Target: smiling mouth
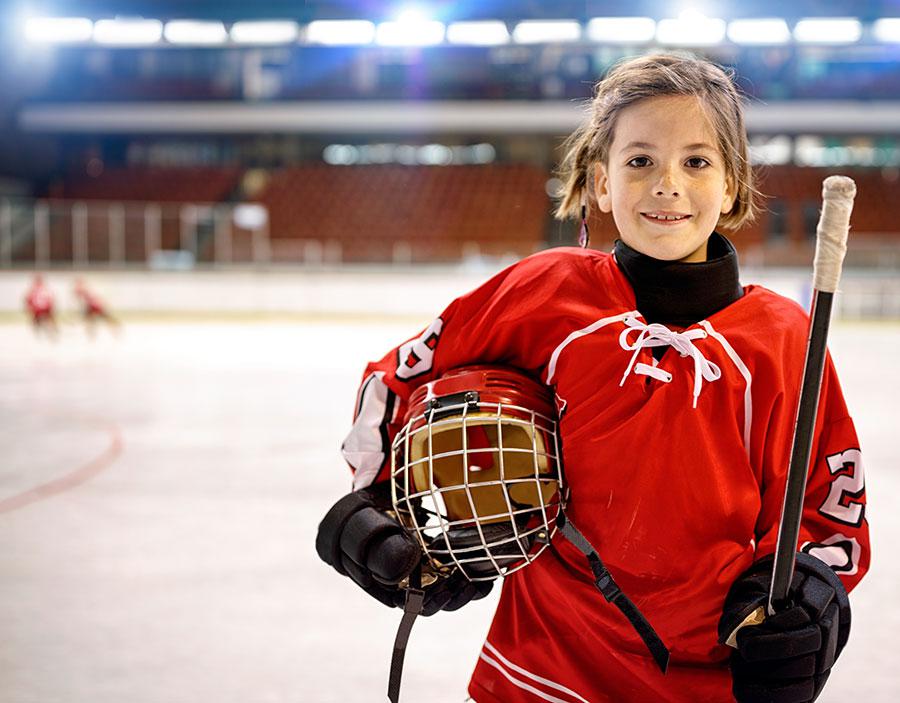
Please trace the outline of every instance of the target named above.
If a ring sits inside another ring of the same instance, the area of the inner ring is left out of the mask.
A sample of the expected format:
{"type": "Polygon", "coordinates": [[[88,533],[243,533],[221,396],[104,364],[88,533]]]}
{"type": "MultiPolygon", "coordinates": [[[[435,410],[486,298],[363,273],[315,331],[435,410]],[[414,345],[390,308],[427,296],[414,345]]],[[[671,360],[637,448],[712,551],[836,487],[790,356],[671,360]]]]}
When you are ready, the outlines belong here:
{"type": "Polygon", "coordinates": [[[690,219],[691,215],[673,215],[665,214],[641,213],[641,216],[653,222],[664,224],[673,224],[690,219]]]}

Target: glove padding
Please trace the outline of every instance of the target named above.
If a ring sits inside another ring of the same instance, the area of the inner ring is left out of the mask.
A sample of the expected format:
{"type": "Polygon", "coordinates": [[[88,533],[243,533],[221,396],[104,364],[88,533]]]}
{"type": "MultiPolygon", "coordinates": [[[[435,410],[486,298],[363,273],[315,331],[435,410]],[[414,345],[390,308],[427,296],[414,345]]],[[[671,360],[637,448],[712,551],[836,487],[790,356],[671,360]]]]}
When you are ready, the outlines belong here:
{"type": "MultiPolygon", "coordinates": [[[[369,487],[347,494],[335,503],[320,523],[316,540],[316,549],[320,558],[341,574],[349,577],[367,593],[389,607],[403,607],[407,591],[397,585],[422,563],[423,554],[419,545],[406,531],[400,523],[387,512],[391,507],[387,484],[375,484],[369,487]]],[[[445,578],[441,578],[423,589],[425,593],[422,614],[429,616],[441,610],[457,610],[472,600],[483,598],[490,592],[494,582],[469,582],[461,572],[457,571],[445,578]]]]}
{"type": "MultiPolygon", "coordinates": [[[[798,553],[791,589],[792,606],[767,618],[762,624],[742,627],[736,635],[737,649],[732,653],[730,662],[734,697],[741,703],[803,703],[815,700],[822,690],[834,663],[849,638],[850,626],[850,607],[848,595],[838,576],[823,561],[804,553],[798,553]]],[[[768,556],[755,564],[737,579],[726,598],[718,630],[720,643],[724,643],[735,629],[758,607],[767,605],[774,557],[768,556]]]]}

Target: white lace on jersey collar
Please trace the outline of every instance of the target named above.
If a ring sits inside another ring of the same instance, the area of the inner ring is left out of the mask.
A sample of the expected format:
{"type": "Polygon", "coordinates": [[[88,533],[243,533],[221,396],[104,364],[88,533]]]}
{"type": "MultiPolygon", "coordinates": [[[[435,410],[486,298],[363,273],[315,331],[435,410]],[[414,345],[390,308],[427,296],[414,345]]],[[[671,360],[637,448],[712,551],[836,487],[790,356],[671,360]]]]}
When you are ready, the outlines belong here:
{"type": "Polygon", "coordinates": [[[623,386],[629,374],[646,375],[666,383],[672,381],[672,374],[658,367],[636,362],[641,349],[650,347],[671,346],[683,357],[693,357],[694,367],[693,408],[697,408],[697,401],[704,381],[712,382],[721,378],[721,370],[719,366],[705,358],[692,342],[697,339],[705,339],[708,335],[707,331],[701,328],[689,329],[683,332],[676,332],[659,323],[647,324],[635,317],[630,316],[623,319],[626,327],[619,336],[619,343],[623,350],[634,352],[619,384],[623,386]],[[633,342],[629,342],[629,336],[635,331],[639,334],[633,342]]]}

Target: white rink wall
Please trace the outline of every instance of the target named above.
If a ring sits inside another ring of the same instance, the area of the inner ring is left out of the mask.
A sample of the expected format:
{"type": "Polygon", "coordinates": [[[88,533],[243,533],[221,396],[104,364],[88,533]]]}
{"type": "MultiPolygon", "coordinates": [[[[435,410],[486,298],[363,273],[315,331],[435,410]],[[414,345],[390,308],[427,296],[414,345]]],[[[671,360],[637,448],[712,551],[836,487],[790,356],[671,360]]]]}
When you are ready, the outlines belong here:
{"type": "MultiPolygon", "coordinates": [[[[187,313],[334,316],[412,316],[428,318],[439,313],[453,298],[474,288],[505,266],[505,262],[478,262],[452,267],[346,267],[331,270],[306,268],[254,270],[160,271],[52,270],[43,272],[62,313],[78,309],[72,290],[75,279],[80,277],[104,300],[112,312],[173,315],[187,313]]],[[[845,271],[836,305],[836,318],[900,319],[900,277],[894,272],[845,271]]],[[[743,270],[743,283],[759,283],[808,306],[812,272],[804,270],[743,270]]],[[[0,271],[0,313],[21,312],[23,297],[35,272],[26,270],[0,271]]]]}

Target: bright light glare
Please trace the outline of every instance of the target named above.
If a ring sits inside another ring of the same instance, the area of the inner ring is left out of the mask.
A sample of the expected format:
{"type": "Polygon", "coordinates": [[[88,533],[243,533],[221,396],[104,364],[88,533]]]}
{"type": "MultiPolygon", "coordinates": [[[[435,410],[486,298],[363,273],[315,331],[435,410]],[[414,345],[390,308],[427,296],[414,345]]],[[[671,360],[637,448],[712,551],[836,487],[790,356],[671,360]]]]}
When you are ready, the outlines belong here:
{"type": "Polygon", "coordinates": [[[447,28],[447,42],[454,44],[464,44],[484,46],[506,44],[509,40],[509,33],[504,22],[498,21],[476,21],[451,23],[447,28]]]}
{"type": "Polygon", "coordinates": [[[350,165],[356,163],[359,158],[359,151],[355,146],[349,145],[334,144],[326,147],[323,151],[323,160],[330,165],[350,165]]]}
{"type": "Polygon", "coordinates": [[[733,42],[739,44],[770,45],[788,43],[792,36],[785,20],[776,18],[761,18],[759,19],[745,19],[731,21],[728,26],[728,38],[733,42]]]}
{"type": "Polygon", "coordinates": [[[365,20],[321,20],[311,22],[307,28],[306,38],[309,43],[329,45],[343,45],[368,44],[372,42],[375,36],[375,27],[372,22],[365,20]]]}
{"type": "Polygon", "coordinates": [[[167,41],[174,44],[183,44],[206,45],[221,44],[227,41],[228,35],[222,22],[214,21],[174,20],[166,23],[164,30],[164,35],[167,41]]]}
{"type": "Polygon", "coordinates": [[[598,17],[590,20],[587,26],[587,32],[590,40],[599,42],[622,43],[644,43],[652,40],[656,31],[656,22],[650,17],[598,17]]]}
{"type": "Polygon", "coordinates": [[[852,43],[858,41],[861,35],[861,24],[856,18],[811,18],[798,21],[794,29],[794,37],[798,42],[809,43],[824,43],[831,44],[852,43]]]}
{"type": "Polygon", "coordinates": [[[268,222],[268,210],[264,205],[256,203],[242,203],[235,206],[233,212],[233,220],[235,225],[241,229],[254,230],[262,229],[268,222]]]}
{"type": "Polygon", "coordinates": [[[26,39],[33,42],[50,43],[88,42],[92,37],[93,25],[92,20],[85,18],[48,18],[30,18],[25,21],[25,33],[26,39]]]}
{"type": "Polygon", "coordinates": [[[481,164],[494,162],[497,153],[491,144],[483,143],[471,145],[455,145],[431,144],[420,146],[410,144],[376,143],[362,145],[332,144],[324,148],[322,157],[325,162],[332,165],[375,164],[396,163],[409,166],[418,164],[437,165],[464,164],[481,164]]]}
{"type": "Polygon", "coordinates": [[[110,19],[105,20],[98,20],[94,25],[93,37],[95,42],[102,44],[115,45],[147,45],[159,42],[162,36],[162,22],[154,19],[110,19]]]}
{"type": "Polygon", "coordinates": [[[883,18],[874,22],[873,27],[873,34],[877,40],[888,43],[900,43],[900,18],[883,18]]]}
{"type": "Polygon", "coordinates": [[[726,24],[724,20],[717,18],[709,18],[694,9],[682,12],[678,19],[664,19],[659,21],[657,25],[657,39],[661,44],[694,46],[718,44],[724,38],[726,30],[726,24]]]}
{"type": "Polygon", "coordinates": [[[431,144],[420,147],[417,151],[417,158],[418,162],[424,165],[450,165],[453,161],[453,151],[448,147],[441,144],[431,144]]]}
{"type": "MultiPolygon", "coordinates": [[[[422,46],[439,44],[444,40],[445,25],[438,21],[415,19],[404,20],[382,22],[378,26],[376,32],[376,43],[387,46],[422,46]]],[[[412,16],[405,13],[404,17],[412,16]]]]}
{"type": "Polygon", "coordinates": [[[782,165],[791,163],[793,155],[793,146],[792,139],[784,134],[768,138],[761,138],[753,140],[749,146],[749,156],[752,164],[782,165]]]}
{"type": "Polygon", "coordinates": [[[413,24],[428,21],[428,18],[421,9],[414,7],[408,7],[399,12],[395,20],[402,23],[408,23],[413,24]]]}
{"type": "Polygon", "coordinates": [[[296,41],[298,34],[298,25],[292,21],[240,21],[233,24],[230,33],[232,40],[237,43],[246,44],[284,44],[296,41]]]}
{"type": "Polygon", "coordinates": [[[567,20],[553,20],[549,21],[525,20],[517,24],[513,31],[513,38],[517,43],[536,43],[569,42],[579,40],[581,36],[581,27],[578,22],[567,20]]]}

